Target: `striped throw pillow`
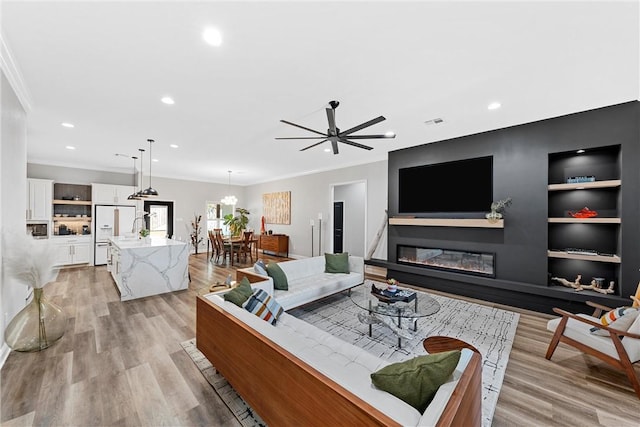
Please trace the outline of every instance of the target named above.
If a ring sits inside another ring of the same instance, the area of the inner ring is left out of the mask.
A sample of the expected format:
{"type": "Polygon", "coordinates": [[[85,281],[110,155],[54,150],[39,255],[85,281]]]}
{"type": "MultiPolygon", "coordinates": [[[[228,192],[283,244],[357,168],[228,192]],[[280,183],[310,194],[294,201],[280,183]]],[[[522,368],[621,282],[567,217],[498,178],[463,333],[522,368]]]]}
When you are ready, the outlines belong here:
{"type": "MultiPolygon", "coordinates": [[[[604,314],[600,319],[600,324],[619,330],[626,331],[636,319],[639,313],[638,308],[628,307],[619,307],[604,314]]],[[[599,328],[594,327],[590,328],[590,333],[597,335],[608,336],[610,332],[599,328]]]]}
{"type": "Polygon", "coordinates": [[[279,317],[284,311],[281,305],[270,295],[265,291],[261,289],[256,289],[253,294],[243,305],[246,310],[256,315],[262,319],[274,325],[279,317]]]}

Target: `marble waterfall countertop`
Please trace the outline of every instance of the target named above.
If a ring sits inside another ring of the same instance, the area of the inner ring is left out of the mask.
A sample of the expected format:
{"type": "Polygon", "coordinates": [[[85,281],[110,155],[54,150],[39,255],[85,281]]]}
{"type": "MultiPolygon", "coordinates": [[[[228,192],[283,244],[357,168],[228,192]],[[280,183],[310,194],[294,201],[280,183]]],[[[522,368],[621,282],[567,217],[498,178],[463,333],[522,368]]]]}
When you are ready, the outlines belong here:
{"type": "Polygon", "coordinates": [[[152,238],[148,239],[126,238],[121,236],[110,238],[110,251],[108,267],[119,291],[122,301],[186,289],[188,288],[188,265],[189,245],[185,242],[162,238],[152,238]]]}

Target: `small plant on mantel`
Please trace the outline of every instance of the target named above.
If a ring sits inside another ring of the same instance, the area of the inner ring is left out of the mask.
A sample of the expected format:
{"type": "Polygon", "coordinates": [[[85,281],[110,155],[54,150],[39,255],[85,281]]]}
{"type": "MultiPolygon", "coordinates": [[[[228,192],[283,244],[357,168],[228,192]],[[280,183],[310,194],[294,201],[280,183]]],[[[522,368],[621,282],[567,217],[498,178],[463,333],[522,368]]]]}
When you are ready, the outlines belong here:
{"type": "Polygon", "coordinates": [[[494,223],[503,218],[502,211],[511,204],[513,198],[509,197],[508,198],[496,201],[493,202],[490,207],[492,212],[486,214],[485,216],[490,223],[494,223]]]}
{"type": "Polygon", "coordinates": [[[191,223],[192,230],[190,234],[191,243],[194,247],[196,256],[198,253],[198,248],[203,239],[200,235],[201,227],[200,228],[201,215],[194,214],[194,219],[191,223]]]}

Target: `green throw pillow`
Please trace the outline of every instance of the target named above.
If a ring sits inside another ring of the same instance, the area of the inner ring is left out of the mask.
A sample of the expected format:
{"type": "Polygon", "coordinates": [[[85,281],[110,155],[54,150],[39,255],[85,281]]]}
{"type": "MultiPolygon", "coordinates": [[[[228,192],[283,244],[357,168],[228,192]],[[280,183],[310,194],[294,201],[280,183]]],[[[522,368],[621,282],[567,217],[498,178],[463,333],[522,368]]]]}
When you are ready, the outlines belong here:
{"type": "Polygon", "coordinates": [[[347,252],[344,253],[334,254],[325,253],[325,273],[350,273],[349,266],[349,256],[347,252]]]}
{"type": "Polygon", "coordinates": [[[248,279],[245,276],[241,281],[239,285],[224,294],[225,301],[229,301],[242,308],[243,303],[252,296],[253,290],[248,279]]]}
{"type": "Polygon", "coordinates": [[[454,350],[445,352],[416,357],[407,361],[391,364],[371,374],[372,382],[377,388],[392,394],[415,408],[422,414],[425,410],[435,395],[439,387],[447,381],[457,366],[460,356],[460,350],[454,350]]]}
{"type": "Polygon", "coordinates": [[[274,289],[279,290],[288,290],[288,281],[285,273],[277,263],[270,263],[266,266],[267,274],[274,280],[274,289]]]}

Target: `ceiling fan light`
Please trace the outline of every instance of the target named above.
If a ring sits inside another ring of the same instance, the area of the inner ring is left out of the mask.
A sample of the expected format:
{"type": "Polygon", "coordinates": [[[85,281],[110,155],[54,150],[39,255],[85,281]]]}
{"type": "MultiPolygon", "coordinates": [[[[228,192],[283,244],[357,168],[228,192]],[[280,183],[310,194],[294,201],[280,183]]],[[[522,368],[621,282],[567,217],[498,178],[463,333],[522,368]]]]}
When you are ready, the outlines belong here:
{"type": "Polygon", "coordinates": [[[385,133],[385,137],[390,138],[395,138],[396,135],[395,132],[391,131],[389,131],[385,133]]]}

